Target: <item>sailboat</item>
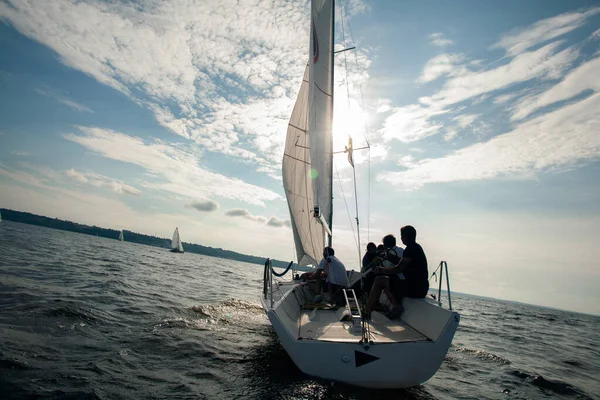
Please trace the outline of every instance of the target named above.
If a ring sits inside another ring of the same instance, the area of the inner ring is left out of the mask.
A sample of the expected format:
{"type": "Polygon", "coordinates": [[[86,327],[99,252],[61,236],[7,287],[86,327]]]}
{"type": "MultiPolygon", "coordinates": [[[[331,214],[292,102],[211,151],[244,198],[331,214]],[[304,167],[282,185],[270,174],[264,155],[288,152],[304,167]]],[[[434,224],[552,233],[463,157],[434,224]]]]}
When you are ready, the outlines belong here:
{"type": "MultiPolygon", "coordinates": [[[[440,267],[445,266],[449,308],[445,308],[440,300],[441,280],[437,299],[404,298],[402,318],[391,320],[375,310],[369,318],[363,315],[361,302],[352,289],[344,289],[345,307],[314,306],[311,301],[314,296],[307,283],[297,280],[278,280],[269,260],[265,264],[261,304],[283,347],[300,370],[311,376],[368,388],[403,388],[422,384],[435,374],[444,360],[458,326],[460,315],[452,310],[446,262],[440,263],[440,267]]],[[[332,244],[332,180],[333,152],[332,129],[333,114],[334,0],[312,0],[309,58],[295,105],[289,122],[282,164],[283,182],[290,214],[297,259],[300,266],[317,265],[324,247],[332,244]]],[[[380,303],[385,304],[387,300],[383,293],[380,303]]]]}
{"type": "Polygon", "coordinates": [[[119,241],[124,241],[124,235],[123,230],[121,230],[119,236],[119,241]]]}
{"type": "Polygon", "coordinates": [[[184,251],[181,239],[179,234],[178,227],[176,227],[176,228],[173,235],[171,246],[171,252],[180,253],[184,253],[184,251]]]}

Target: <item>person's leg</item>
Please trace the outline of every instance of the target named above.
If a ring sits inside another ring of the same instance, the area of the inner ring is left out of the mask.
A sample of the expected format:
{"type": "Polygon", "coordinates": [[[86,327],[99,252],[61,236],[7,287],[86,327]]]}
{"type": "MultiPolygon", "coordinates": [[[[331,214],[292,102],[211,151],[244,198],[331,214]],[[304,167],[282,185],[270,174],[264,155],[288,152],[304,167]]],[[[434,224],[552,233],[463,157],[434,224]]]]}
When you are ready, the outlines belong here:
{"type": "Polygon", "coordinates": [[[384,290],[392,305],[393,306],[397,306],[398,304],[397,297],[394,292],[392,288],[392,284],[394,283],[394,278],[399,279],[395,276],[392,276],[387,279],[387,284],[384,290]]]}
{"type": "Polygon", "coordinates": [[[323,291],[323,286],[324,278],[322,275],[322,270],[318,270],[319,272],[317,273],[316,280],[316,289],[317,293],[315,294],[320,295],[323,291]]]}
{"type": "Polygon", "coordinates": [[[404,310],[402,303],[402,298],[407,295],[406,281],[398,278],[399,277],[395,276],[390,279],[391,292],[392,290],[395,301],[390,309],[388,313],[386,313],[386,317],[390,319],[396,319],[400,317],[404,310]]]}
{"type": "Polygon", "coordinates": [[[367,311],[370,312],[373,310],[380,296],[382,291],[389,292],[389,285],[388,278],[384,276],[379,276],[375,278],[367,303],[367,311]]]}

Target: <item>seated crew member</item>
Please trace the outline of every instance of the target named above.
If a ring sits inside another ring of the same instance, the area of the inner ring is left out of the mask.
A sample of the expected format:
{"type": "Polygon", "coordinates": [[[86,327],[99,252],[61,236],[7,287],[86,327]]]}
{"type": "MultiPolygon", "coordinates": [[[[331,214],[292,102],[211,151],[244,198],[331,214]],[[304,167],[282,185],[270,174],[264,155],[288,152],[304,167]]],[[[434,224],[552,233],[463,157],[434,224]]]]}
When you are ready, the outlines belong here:
{"type": "Polygon", "coordinates": [[[318,300],[321,291],[328,292],[331,290],[330,294],[332,299],[340,293],[341,288],[348,286],[348,278],[346,269],[344,265],[335,255],[334,249],[330,247],[325,247],[323,251],[323,258],[320,262],[315,272],[311,274],[303,274],[304,279],[316,279],[316,291],[317,295],[315,300],[318,300]]]}
{"type": "Polygon", "coordinates": [[[361,275],[362,273],[362,287],[361,284],[361,279],[356,280],[351,287],[357,295],[361,295],[363,293],[369,293],[373,283],[374,279],[373,269],[381,263],[382,259],[377,251],[377,246],[372,242],[367,244],[366,252],[363,257],[362,262],[361,275]]]}
{"type": "Polygon", "coordinates": [[[377,278],[370,294],[367,306],[367,311],[371,311],[382,290],[391,294],[392,308],[386,315],[390,319],[398,318],[402,314],[403,310],[401,303],[403,297],[423,298],[427,295],[429,288],[427,261],[425,254],[422,248],[416,241],[416,231],[414,227],[408,225],[401,228],[401,240],[406,246],[402,258],[397,264],[392,267],[379,267],[376,272],[384,273],[382,279],[377,278]],[[397,279],[397,276],[400,272],[404,273],[405,279],[397,279]],[[384,278],[389,276],[389,280],[384,278]]]}

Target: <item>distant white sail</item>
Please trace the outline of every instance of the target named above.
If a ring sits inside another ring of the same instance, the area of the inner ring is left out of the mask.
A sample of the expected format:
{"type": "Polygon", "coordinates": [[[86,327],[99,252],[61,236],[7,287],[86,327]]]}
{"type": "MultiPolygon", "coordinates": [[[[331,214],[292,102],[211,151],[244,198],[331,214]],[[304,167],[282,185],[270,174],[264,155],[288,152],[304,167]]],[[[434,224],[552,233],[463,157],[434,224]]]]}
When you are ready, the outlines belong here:
{"type": "Polygon", "coordinates": [[[123,230],[121,230],[119,236],[119,241],[124,241],[124,237],[123,230]]]}
{"type": "Polygon", "coordinates": [[[177,227],[174,232],[171,245],[171,251],[184,253],[184,251],[180,237],[179,232],[177,227]]]}

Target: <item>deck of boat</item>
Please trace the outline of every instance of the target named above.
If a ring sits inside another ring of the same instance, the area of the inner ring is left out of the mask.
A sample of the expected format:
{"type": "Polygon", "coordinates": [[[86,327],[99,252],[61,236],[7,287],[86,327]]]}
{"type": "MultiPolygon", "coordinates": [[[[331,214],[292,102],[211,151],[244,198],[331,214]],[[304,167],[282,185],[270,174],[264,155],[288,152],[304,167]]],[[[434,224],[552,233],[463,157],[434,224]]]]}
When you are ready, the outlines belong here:
{"type": "MultiPolygon", "coordinates": [[[[333,310],[313,310],[303,311],[299,323],[299,338],[306,340],[314,340],[338,342],[357,342],[361,340],[362,331],[353,331],[351,321],[340,321],[340,313],[333,310]]],[[[370,324],[370,330],[373,340],[380,343],[388,343],[426,341],[429,339],[417,331],[401,320],[390,320],[383,315],[377,312],[373,312],[370,324]]]]}

